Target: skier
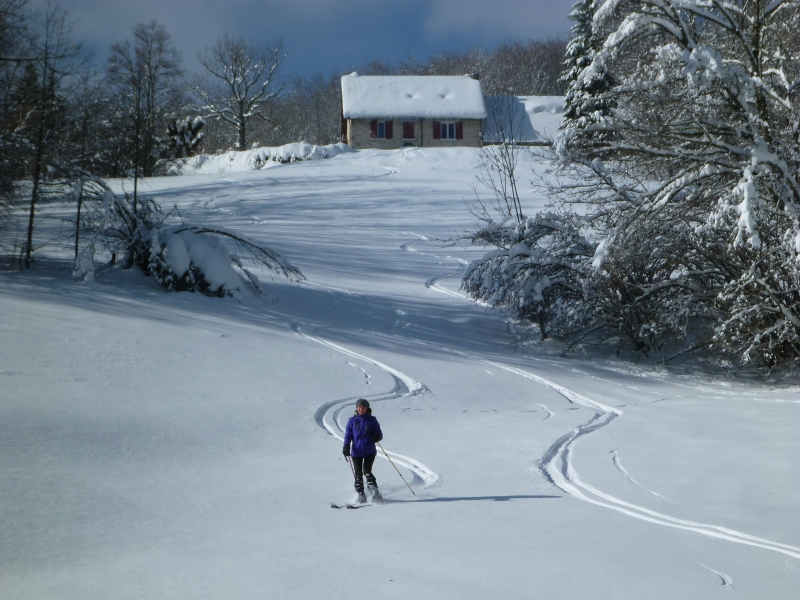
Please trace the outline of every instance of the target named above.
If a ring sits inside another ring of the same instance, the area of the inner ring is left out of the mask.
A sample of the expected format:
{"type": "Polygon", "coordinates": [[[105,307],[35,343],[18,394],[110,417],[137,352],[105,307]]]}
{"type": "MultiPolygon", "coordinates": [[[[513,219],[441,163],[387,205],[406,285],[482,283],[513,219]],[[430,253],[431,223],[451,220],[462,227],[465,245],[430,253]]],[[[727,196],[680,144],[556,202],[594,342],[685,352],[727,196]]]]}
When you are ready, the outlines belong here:
{"type": "Polygon", "coordinates": [[[354,467],[355,480],[354,485],[357,495],[357,503],[366,503],[367,499],[364,490],[364,478],[366,478],[367,486],[370,492],[372,503],[383,503],[382,496],[378,489],[376,480],[372,472],[372,467],[377,454],[376,443],[381,441],[383,437],[378,421],[372,414],[369,402],[365,399],[359,399],[356,404],[356,412],[348,421],[346,426],[343,451],[344,456],[350,458],[354,467]]]}

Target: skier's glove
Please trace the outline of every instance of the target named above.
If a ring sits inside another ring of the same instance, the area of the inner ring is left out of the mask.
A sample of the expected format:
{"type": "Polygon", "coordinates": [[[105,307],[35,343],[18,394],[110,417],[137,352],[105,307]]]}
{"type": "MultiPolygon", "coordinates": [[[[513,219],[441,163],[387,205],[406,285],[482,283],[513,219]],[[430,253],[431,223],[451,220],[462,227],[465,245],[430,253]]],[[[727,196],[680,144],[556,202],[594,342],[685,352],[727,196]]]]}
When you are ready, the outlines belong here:
{"type": "Polygon", "coordinates": [[[376,434],[373,434],[372,437],[372,441],[373,443],[377,443],[381,441],[383,437],[376,434]]]}
{"type": "Polygon", "coordinates": [[[349,457],[350,455],[350,449],[349,445],[343,447],[343,454],[345,457],[349,457]]]}

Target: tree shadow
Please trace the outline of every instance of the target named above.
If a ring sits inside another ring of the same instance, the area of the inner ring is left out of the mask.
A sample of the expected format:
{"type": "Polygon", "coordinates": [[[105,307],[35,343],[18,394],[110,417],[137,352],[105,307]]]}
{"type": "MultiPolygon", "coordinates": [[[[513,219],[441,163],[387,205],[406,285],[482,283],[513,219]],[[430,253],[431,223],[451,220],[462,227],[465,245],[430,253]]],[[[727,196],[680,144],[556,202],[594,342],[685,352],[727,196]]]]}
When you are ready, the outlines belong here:
{"type": "Polygon", "coordinates": [[[154,281],[135,269],[125,270],[116,268],[92,282],[75,282],[70,275],[71,264],[66,261],[39,261],[35,270],[1,274],[0,298],[23,300],[27,298],[102,314],[119,315],[174,325],[207,327],[209,320],[223,319],[247,328],[277,329],[286,331],[296,324],[305,332],[331,338],[334,342],[420,357],[440,357],[444,348],[466,353],[475,353],[495,359],[503,358],[514,338],[508,334],[501,318],[487,318],[485,309],[466,303],[440,303],[436,297],[398,298],[376,294],[353,293],[321,286],[274,281],[266,284],[267,296],[244,295],[241,301],[213,298],[191,293],[168,293],[154,281]]]}

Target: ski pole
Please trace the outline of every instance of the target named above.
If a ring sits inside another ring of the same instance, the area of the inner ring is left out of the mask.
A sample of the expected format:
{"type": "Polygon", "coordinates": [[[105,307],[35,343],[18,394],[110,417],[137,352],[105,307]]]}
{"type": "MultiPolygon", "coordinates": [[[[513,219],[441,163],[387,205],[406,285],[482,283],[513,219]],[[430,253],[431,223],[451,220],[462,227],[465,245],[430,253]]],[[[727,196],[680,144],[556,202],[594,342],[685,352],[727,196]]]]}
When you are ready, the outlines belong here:
{"type": "Polygon", "coordinates": [[[346,459],[351,468],[351,471],[353,475],[353,476],[355,480],[355,474],[354,469],[350,456],[347,456],[346,459]]]}
{"type": "Polygon", "coordinates": [[[399,470],[383,448],[379,441],[377,444],[381,449],[386,457],[398,473],[413,495],[416,496],[413,490],[402,475],[399,470]]]}

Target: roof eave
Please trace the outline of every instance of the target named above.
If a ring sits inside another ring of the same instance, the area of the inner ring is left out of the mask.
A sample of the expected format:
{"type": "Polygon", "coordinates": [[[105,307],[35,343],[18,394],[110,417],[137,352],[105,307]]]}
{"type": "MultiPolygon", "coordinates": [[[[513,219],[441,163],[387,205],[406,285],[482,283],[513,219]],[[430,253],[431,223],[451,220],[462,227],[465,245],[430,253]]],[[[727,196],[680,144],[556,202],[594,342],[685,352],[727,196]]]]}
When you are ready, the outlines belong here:
{"type": "Polygon", "coordinates": [[[482,120],[487,118],[487,113],[463,115],[450,115],[444,114],[430,115],[432,114],[418,115],[374,114],[344,112],[343,117],[349,119],[379,119],[402,120],[417,120],[421,119],[438,120],[482,120]]]}

